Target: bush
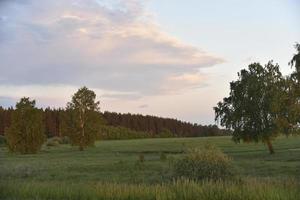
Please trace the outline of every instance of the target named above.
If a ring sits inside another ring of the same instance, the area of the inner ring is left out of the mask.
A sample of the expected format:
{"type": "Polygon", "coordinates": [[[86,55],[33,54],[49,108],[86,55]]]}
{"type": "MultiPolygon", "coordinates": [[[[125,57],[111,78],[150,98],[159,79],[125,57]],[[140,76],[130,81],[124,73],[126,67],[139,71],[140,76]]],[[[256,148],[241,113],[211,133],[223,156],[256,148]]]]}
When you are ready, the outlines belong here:
{"type": "Polygon", "coordinates": [[[0,135],[0,146],[5,145],[6,145],[6,140],[5,136],[0,135]]]}
{"type": "Polygon", "coordinates": [[[58,138],[51,138],[47,140],[46,145],[47,146],[49,147],[54,146],[59,146],[60,142],[59,144],[59,140],[56,139],[58,138]]]}
{"type": "Polygon", "coordinates": [[[58,146],[60,144],[70,144],[70,138],[67,136],[60,137],[54,136],[56,137],[49,138],[46,144],[48,146],[58,146]]]}
{"type": "Polygon", "coordinates": [[[224,180],[232,177],[233,175],[231,163],[231,159],[225,154],[221,151],[215,147],[207,144],[204,148],[200,148],[190,149],[184,157],[173,162],[173,172],[176,178],[187,178],[193,180],[224,180]]]}
{"type": "Polygon", "coordinates": [[[71,142],[69,137],[67,136],[65,136],[61,138],[60,139],[59,143],[62,144],[70,144],[71,142]]]}
{"type": "Polygon", "coordinates": [[[62,140],[60,137],[55,136],[53,137],[48,139],[51,140],[52,142],[56,142],[56,143],[60,144],[62,140]]]}

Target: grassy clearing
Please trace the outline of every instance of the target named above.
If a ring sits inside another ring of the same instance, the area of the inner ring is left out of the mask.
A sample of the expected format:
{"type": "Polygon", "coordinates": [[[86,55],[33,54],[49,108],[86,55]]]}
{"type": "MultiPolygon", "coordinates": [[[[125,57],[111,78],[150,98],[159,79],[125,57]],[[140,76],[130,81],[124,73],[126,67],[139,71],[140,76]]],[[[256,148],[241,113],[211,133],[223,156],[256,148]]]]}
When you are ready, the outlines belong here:
{"type": "Polygon", "coordinates": [[[234,144],[229,137],[216,137],[212,138],[198,138],[154,139],[129,140],[121,141],[98,141],[95,148],[90,148],[80,153],[77,148],[65,145],[50,147],[45,146],[40,154],[30,155],[21,155],[11,154],[7,152],[6,148],[0,148],[0,178],[3,180],[17,180],[56,181],[91,181],[141,183],[159,183],[164,179],[169,167],[169,160],[175,157],[182,156],[182,152],[190,147],[198,147],[208,143],[214,144],[220,148],[227,154],[233,158],[233,163],[236,169],[241,176],[263,177],[284,177],[300,178],[300,137],[280,138],[274,144],[276,153],[270,156],[264,144],[234,144]],[[141,154],[143,154],[145,160],[141,166],[136,164],[141,154]],[[160,158],[162,151],[166,156],[168,161],[162,161],[160,158]]]}
{"type": "Polygon", "coordinates": [[[7,153],[6,148],[0,147],[0,197],[8,199],[139,199],[192,199],[196,196],[205,199],[296,199],[300,199],[298,192],[300,176],[300,137],[280,138],[274,143],[276,153],[270,156],[264,144],[234,144],[229,137],[214,137],[212,138],[184,138],[150,139],[114,141],[100,141],[96,143],[96,147],[90,148],[82,152],[78,151],[76,147],[72,147],[68,145],[62,145],[50,147],[44,146],[42,152],[35,155],[20,155],[7,153]],[[190,147],[198,147],[208,143],[216,145],[233,158],[233,164],[243,183],[230,182],[224,183],[213,183],[209,182],[199,183],[182,181],[173,183],[169,177],[170,170],[169,163],[174,158],[183,156],[183,152],[190,147]],[[139,161],[142,154],[144,158],[143,163],[139,161]],[[167,159],[161,159],[162,153],[167,159]]]}

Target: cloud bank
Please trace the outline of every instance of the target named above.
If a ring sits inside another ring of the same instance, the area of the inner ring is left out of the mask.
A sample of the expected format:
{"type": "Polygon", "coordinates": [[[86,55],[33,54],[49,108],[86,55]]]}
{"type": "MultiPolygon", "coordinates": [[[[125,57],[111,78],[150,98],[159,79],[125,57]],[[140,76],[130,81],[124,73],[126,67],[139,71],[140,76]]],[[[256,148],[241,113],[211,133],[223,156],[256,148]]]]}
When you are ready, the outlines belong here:
{"type": "Polygon", "coordinates": [[[221,58],[209,54],[190,45],[184,43],[166,33],[162,29],[155,21],[151,14],[145,10],[142,2],[134,0],[104,1],[96,0],[61,0],[57,1],[49,0],[33,0],[23,1],[14,0],[10,1],[1,1],[0,6],[0,85],[5,86],[16,87],[23,86],[49,86],[53,85],[78,87],[83,85],[105,91],[109,91],[104,96],[114,98],[137,98],[141,96],[176,93],[205,84],[205,76],[198,70],[205,67],[210,67],[223,62],[221,58]]]}

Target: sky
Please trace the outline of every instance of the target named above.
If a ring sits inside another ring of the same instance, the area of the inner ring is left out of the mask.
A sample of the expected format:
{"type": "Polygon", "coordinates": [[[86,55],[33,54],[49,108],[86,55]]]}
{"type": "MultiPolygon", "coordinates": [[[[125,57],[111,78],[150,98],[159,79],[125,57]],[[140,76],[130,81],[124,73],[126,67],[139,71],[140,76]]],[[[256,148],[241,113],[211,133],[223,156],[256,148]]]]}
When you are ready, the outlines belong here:
{"type": "Polygon", "coordinates": [[[254,62],[264,64],[270,60],[280,64],[283,74],[289,74],[292,70],[288,63],[295,52],[293,45],[300,40],[300,0],[229,0],[225,1],[215,0],[66,0],[55,1],[51,0],[0,0],[0,105],[6,107],[15,105],[19,98],[26,96],[36,99],[38,107],[64,107],[79,87],[86,86],[95,91],[101,103],[101,111],[112,111],[126,113],[137,113],[174,118],[200,124],[215,124],[213,106],[229,93],[229,82],[237,79],[237,72],[254,62]]]}

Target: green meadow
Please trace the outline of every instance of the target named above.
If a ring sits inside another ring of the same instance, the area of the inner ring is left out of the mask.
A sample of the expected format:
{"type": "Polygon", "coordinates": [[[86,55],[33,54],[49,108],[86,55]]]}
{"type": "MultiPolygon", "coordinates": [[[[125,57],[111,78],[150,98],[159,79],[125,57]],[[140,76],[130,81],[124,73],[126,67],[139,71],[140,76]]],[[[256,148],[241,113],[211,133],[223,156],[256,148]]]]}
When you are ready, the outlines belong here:
{"type": "Polygon", "coordinates": [[[300,199],[300,137],[281,137],[274,141],[275,155],[270,155],[266,146],[260,143],[256,144],[235,144],[230,137],[208,137],[204,138],[179,138],[97,141],[95,147],[91,147],[83,151],[78,151],[78,148],[68,145],[50,146],[44,146],[39,154],[25,155],[9,153],[5,147],[0,147],[0,199],[300,199]],[[199,147],[206,144],[212,144],[218,147],[225,153],[231,157],[236,178],[227,182],[213,182],[209,181],[195,182],[187,180],[172,180],[172,161],[182,156],[187,149],[194,147],[199,147]]]}

